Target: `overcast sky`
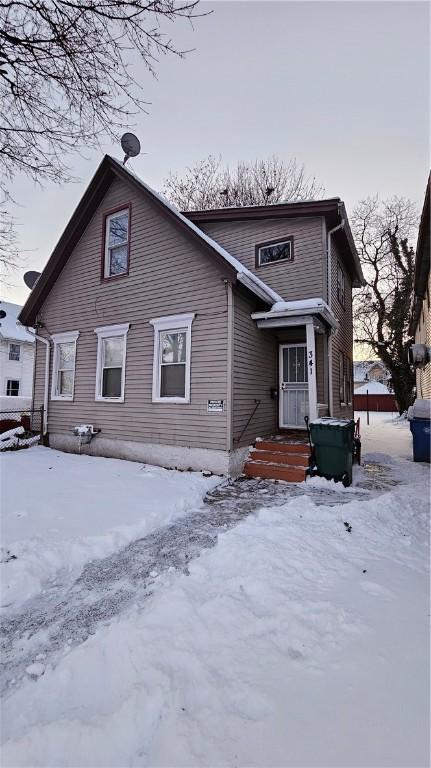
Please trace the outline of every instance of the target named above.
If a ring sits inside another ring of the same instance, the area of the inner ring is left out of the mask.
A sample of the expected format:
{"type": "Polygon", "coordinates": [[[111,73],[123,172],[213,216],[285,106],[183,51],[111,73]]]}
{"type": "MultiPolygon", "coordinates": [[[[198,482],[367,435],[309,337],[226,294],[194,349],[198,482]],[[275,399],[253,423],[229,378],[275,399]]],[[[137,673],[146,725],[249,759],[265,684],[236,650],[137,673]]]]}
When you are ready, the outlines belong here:
{"type": "MultiPolygon", "coordinates": [[[[147,115],[142,115],[131,128],[138,134],[145,153],[129,164],[148,183],[159,190],[170,170],[179,170],[211,153],[220,154],[231,163],[277,153],[286,160],[296,156],[326,189],[326,196],[341,196],[349,212],[358,200],[370,194],[407,196],[422,204],[429,165],[429,7],[428,2],[217,2],[201,4],[213,14],[195,21],[193,30],[181,22],[169,27],[176,46],[193,50],[184,61],[171,57],[161,60],[156,81],[143,68],[140,78],[146,86],[145,98],[151,102],[147,115]]],[[[91,152],[73,160],[73,170],[81,182],[60,187],[50,185],[41,191],[23,178],[14,182],[13,195],[22,205],[14,211],[19,223],[19,245],[25,251],[26,269],[42,269],[102,156],[102,152],[91,152]]],[[[23,304],[28,293],[19,274],[11,278],[13,285],[3,287],[3,297],[23,304]]],[[[122,158],[121,148],[107,143],[102,150],[122,158]]]]}

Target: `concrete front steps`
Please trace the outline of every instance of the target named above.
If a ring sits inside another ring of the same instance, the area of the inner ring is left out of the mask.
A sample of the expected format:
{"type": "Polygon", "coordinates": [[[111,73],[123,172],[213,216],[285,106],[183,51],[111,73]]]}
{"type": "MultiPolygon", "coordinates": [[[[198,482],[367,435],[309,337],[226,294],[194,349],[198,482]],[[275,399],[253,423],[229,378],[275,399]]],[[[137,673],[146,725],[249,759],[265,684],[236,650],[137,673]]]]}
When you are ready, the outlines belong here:
{"type": "Polygon", "coordinates": [[[309,465],[310,449],[309,445],[304,442],[290,441],[284,438],[257,441],[244,467],[244,474],[249,477],[255,477],[299,483],[306,479],[306,471],[309,465]]]}

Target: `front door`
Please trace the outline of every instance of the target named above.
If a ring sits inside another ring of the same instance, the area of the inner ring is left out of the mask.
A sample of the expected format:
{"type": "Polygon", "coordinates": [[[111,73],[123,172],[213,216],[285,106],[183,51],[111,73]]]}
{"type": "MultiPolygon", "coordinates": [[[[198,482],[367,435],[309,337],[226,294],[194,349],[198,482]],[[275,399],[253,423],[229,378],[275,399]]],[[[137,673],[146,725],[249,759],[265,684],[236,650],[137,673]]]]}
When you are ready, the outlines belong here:
{"type": "Polygon", "coordinates": [[[281,428],[305,428],[304,417],[309,414],[308,370],[307,365],[307,345],[303,344],[280,344],[279,359],[280,390],[279,395],[279,422],[281,428]]]}

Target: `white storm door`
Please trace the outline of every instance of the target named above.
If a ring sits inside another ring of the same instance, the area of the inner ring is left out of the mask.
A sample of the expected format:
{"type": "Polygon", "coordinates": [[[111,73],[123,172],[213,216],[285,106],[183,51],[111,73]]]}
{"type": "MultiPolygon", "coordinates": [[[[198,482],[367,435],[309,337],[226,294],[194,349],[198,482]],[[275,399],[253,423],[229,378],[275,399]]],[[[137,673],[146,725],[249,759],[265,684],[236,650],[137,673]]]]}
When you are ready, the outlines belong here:
{"type": "Polygon", "coordinates": [[[279,423],[281,428],[305,428],[304,416],[309,415],[309,401],[307,355],[307,344],[290,344],[280,345],[279,358],[280,385],[279,400],[279,423]]]}

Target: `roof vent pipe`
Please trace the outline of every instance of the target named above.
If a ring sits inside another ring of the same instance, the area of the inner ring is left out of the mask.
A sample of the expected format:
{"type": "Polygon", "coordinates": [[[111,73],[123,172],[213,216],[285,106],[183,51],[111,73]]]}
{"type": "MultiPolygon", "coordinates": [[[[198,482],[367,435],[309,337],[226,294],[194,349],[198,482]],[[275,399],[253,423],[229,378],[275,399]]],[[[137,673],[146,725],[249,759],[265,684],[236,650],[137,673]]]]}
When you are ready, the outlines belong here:
{"type": "MultiPolygon", "coordinates": [[[[340,224],[333,228],[327,231],[327,303],[330,309],[332,305],[331,297],[332,289],[332,270],[331,249],[332,235],[337,231],[344,228],[346,220],[342,219],[340,224]]],[[[332,336],[332,332],[330,332],[328,339],[328,378],[329,400],[329,415],[334,416],[334,404],[333,381],[333,359],[332,336]]]]}

